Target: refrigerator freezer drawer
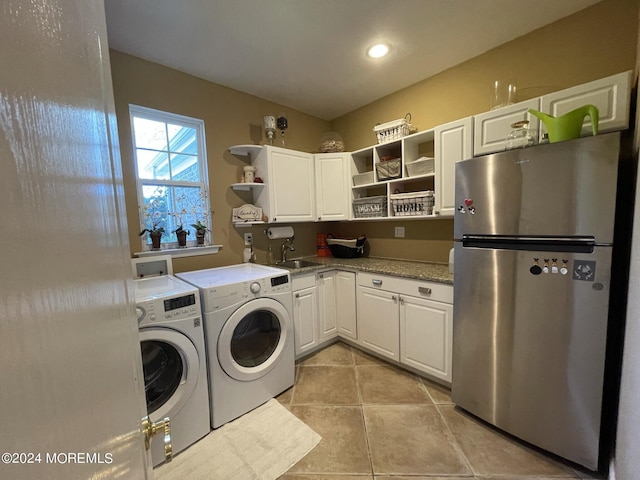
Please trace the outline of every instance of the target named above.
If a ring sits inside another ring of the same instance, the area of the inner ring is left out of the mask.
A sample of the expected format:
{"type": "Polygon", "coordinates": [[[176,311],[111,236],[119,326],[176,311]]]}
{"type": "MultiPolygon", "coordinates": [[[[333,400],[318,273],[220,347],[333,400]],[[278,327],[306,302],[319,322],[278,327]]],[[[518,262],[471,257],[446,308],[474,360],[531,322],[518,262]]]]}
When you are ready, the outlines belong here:
{"type": "Polygon", "coordinates": [[[455,250],[456,274],[454,288],[455,303],[452,398],[457,405],[496,426],[530,443],[592,469],[597,469],[610,281],[611,247],[595,247],[592,254],[545,251],[497,250],[464,247],[456,241],[455,250]]]}

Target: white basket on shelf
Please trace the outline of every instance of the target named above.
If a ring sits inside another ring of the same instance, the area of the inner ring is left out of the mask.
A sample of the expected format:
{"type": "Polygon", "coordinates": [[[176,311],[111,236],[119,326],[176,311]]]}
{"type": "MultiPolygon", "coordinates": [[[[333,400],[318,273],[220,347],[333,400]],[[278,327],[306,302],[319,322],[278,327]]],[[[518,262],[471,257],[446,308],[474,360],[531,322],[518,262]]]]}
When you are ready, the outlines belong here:
{"type": "Polygon", "coordinates": [[[373,130],[376,134],[377,140],[379,144],[400,139],[408,135],[415,130],[412,124],[410,123],[411,119],[411,115],[409,112],[404,118],[395,120],[374,126],[373,130]]]}

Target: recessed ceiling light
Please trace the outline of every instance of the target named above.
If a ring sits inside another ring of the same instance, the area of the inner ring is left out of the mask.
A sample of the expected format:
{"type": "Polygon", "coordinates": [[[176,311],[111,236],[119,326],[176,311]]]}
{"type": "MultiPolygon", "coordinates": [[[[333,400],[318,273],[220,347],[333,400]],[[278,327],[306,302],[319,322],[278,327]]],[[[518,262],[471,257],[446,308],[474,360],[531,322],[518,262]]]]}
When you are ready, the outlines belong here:
{"type": "Polygon", "coordinates": [[[371,58],[379,58],[384,56],[388,54],[390,50],[390,46],[387,44],[377,44],[368,48],[367,52],[367,56],[371,58]]]}

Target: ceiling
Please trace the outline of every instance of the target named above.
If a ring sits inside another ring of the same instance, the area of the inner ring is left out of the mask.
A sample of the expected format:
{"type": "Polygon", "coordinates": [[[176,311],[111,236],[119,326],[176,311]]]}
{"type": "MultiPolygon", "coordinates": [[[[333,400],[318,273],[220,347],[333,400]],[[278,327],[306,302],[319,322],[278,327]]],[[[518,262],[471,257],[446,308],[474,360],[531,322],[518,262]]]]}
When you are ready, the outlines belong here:
{"type": "Polygon", "coordinates": [[[330,120],[465,61],[502,44],[600,1],[596,0],[537,0],[533,2],[508,0],[161,0],[105,0],[109,44],[111,48],[185,72],[212,82],[263,98],[326,120],[330,120]],[[385,58],[374,60],[366,57],[365,49],[377,40],[391,43],[391,53],[385,58]]]}

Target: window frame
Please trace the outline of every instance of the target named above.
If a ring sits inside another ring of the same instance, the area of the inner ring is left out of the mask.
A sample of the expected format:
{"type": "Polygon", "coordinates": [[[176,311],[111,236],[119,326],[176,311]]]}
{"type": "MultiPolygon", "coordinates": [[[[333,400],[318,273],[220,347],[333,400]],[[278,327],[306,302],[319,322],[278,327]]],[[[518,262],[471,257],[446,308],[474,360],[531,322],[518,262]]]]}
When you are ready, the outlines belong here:
{"type": "MultiPolygon", "coordinates": [[[[213,246],[213,231],[207,156],[206,149],[206,143],[205,124],[204,120],[133,104],[129,104],[129,114],[131,133],[131,141],[133,160],[135,171],[138,214],[138,220],[141,230],[145,228],[143,187],[148,186],[181,187],[193,187],[198,184],[204,196],[203,213],[206,213],[208,231],[205,240],[205,246],[213,246]],[[196,132],[197,160],[200,182],[174,180],[152,179],[141,179],[139,172],[134,118],[141,118],[147,120],[193,128],[196,132]]],[[[163,241],[163,250],[178,248],[177,238],[175,241],[163,241]]],[[[151,245],[148,236],[141,236],[141,246],[143,250],[150,250],[151,245]]],[[[195,231],[189,237],[195,245],[195,231]]],[[[193,230],[189,225],[185,225],[185,229],[193,230]]]]}

